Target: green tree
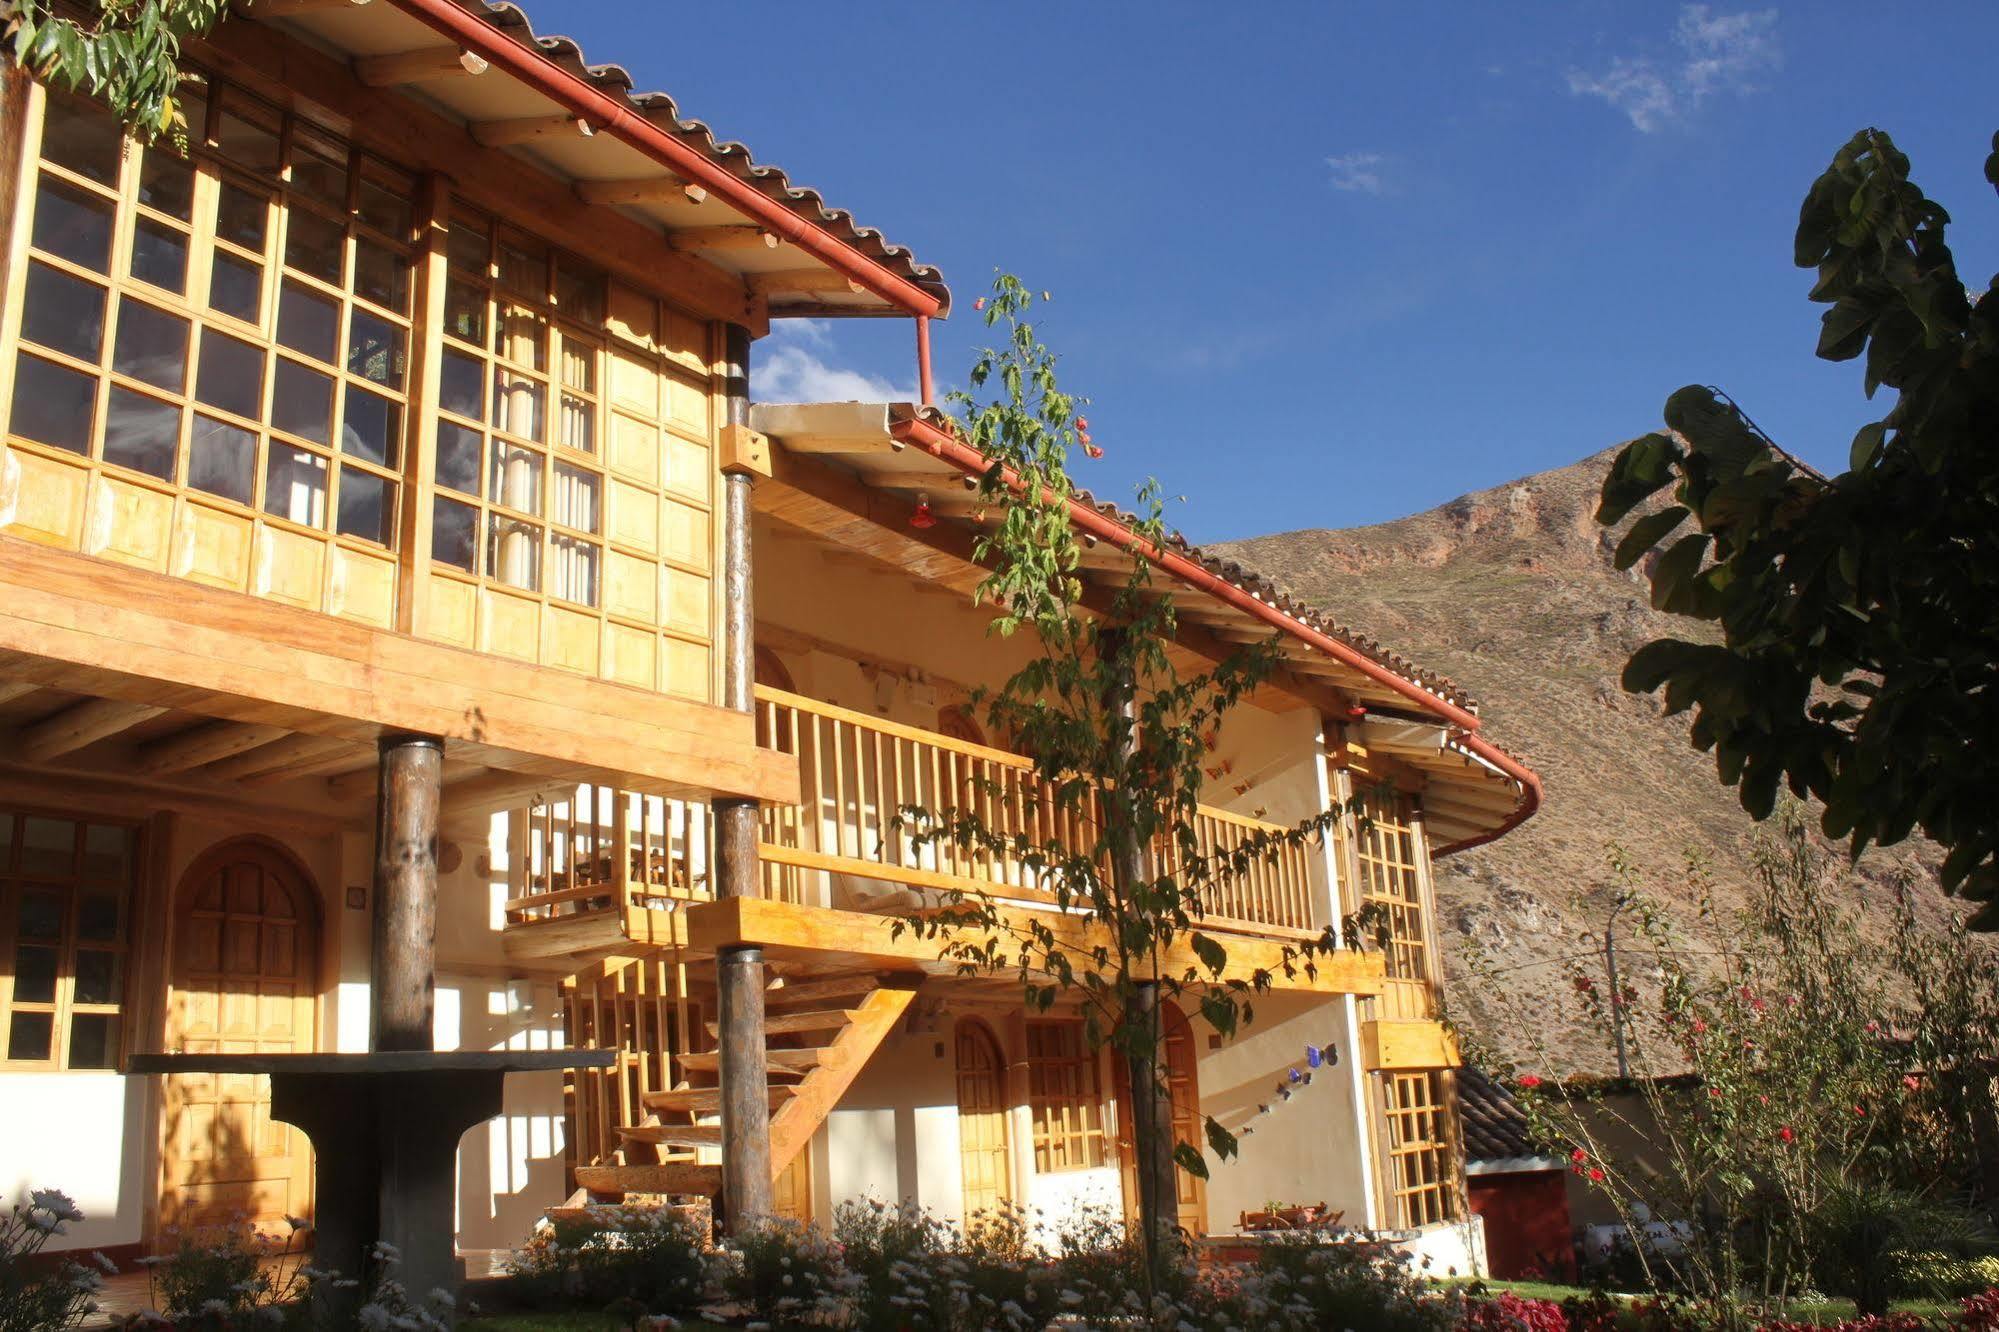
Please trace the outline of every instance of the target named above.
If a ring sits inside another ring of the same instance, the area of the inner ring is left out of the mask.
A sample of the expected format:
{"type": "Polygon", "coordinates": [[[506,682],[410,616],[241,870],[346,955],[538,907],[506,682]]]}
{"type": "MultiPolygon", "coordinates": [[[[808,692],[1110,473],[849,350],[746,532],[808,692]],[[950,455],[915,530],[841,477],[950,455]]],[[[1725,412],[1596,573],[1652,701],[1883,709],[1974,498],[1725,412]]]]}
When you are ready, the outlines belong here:
{"type": "Polygon", "coordinates": [[[106,102],[142,142],[179,129],[180,119],[176,95],[181,75],[180,39],[207,33],[225,15],[230,0],[102,0],[89,20],[70,16],[49,0],[11,0],[4,23],[5,45],[14,60],[47,82],[85,92],[106,102]]]}
{"type": "MultiPolygon", "coordinates": [[[[1253,996],[1270,985],[1272,974],[1231,972],[1227,945],[1201,927],[1207,896],[1292,843],[1321,836],[1334,814],[1250,838],[1233,851],[1202,848],[1195,833],[1207,736],[1274,670],[1275,642],[1250,645],[1195,673],[1177,666],[1171,652],[1177,621],[1173,595],[1140,557],[1109,594],[1087,594],[1080,574],[1083,545],[1070,520],[1069,451],[1089,444],[1080,402],[1058,388],[1055,359],[1026,318],[1036,297],[1014,277],[1001,274],[983,308],[987,326],[1005,333],[1004,343],[981,353],[969,375],[972,389],[997,388],[990,401],[955,393],[961,435],[992,462],[980,481],[980,496],[995,516],[976,540],[975,557],[990,570],[977,595],[994,608],[993,633],[1031,635],[1036,655],[1000,687],[975,697],[991,728],[1030,758],[1054,813],[1025,827],[991,817],[1004,801],[970,799],[957,808],[904,808],[896,823],[919,844],[959,846],[1026,865],[1063,915],[1005,912],[987,895],[955,893],[948,910],[906,921],[969,971],[1017,971],[1030,1009],[1048,1011],[1062,995],[1081,1002],[1091,1048],[1111,1047],[1129,1066],[1142,1234],[1148,1275],[1162,1274],[1175,1221],[1173,1164],[1205,1178],[1208,1168],[1199,1150],[1174,1143],[1161,1065],[1163,1004],[1187,999],[1224,1036],[1253,1020],[1253,996]],[[1099,943],[1081,947],[1051,926],[1085,924],[1099,943]],[[1166,958],[1189,947],[1200,965],[1174,967],[1166,958]]],[[[1158,547],[1166,541],[1161,490],[1150,481],[1138,490],[1137,538],[1158,547]]],[[[1283,966],[1306,968],[1331,942],[1330,930],[1319,942],[1286,950],[1283,966]]],[[[1206,1144],[1220,1158],[1234,1153],[1234,1135],[1209,1118],[1206,1144]]]]}
{"type": "MultiPolygon", "coordinates": [[[[1893,409],[1854,436],[1847,471],[1827,478],[1779,448],[1727,397],[1713,388],[1683,387],[1665,403],[1665,431],[1639,439],[1622,450],[1604,484],[1598,521],[1613,526],[1644,506],[1616,549],[1619,568],[1658,552],[1649,572],[1654,606],[1718,627],[1720,642],[1666,638],[1644,645],[1625,666],[1626,690],[1663,690],[1668,712],[1693,710],[1692,743],[1714,752],[1719,774],[1758,820],[1771,813],[1780,785],[1823,802],[1822,829],[1858,854],[1869,844],[1893,844],[1919,828],[1946,849],[1942,886],[1980,904],[1974,928],[1999,928],[1999,921],[1999,558],[1999,278],[1982,294],[1969,293],[1944,238],[1949,215],[1910,181],[1908,160],[1883,132],[1858,133],[1810,188],[1796,232],[1796,263],[1819,274],[1810,299],[1827,305],[1817,355],[1835,361],[1864,358],[1864,391],[1895,390],[1893,409]],[[1647,504],[1670,486],[1673,503],[1647,504]]],[[[1999,135],[1985,175],[1999,186],[1999,135]]]]}

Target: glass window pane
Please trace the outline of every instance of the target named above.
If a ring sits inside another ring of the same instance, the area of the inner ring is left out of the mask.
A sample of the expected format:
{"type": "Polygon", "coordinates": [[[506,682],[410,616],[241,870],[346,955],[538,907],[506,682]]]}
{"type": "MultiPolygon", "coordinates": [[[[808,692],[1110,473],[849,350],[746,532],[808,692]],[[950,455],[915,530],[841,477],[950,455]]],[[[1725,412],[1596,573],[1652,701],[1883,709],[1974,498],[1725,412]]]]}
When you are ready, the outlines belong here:
{"type": "Polygon", "coordinates": [[[547,296],[547,249],[539,241],[519,236],[505,236],[500,245],[498,278],[502,285],[516,292],[540,300],[547,296]]]}
{"type": "Polygon", "coordinates": [[[480,420],[485,420],[484,381],[484,361],[447,349],[441,360],[440,404],[443,409],[462,416],[480,420]]]}
{"type": "Polygon", "coordinates": [[[350,318],[347,366],[348,372],[395,389],[402,389],[405,366],[403,330],[396,325],[356,308],[350,318]]]}
{"type": "Polygon", "coordinates": [[[167,481],[173,480],[178,453],[180,407],[114,384],[109,391],[103,460],[167,481]]]}
{"type": "Polygon", "coordinates": [[[598,570],[600,553],[596,544],[555,533],[551,538],[550,592],[555,597],[595,607],[598,595],[598,570]]]}
{"type": "Polygon", "coordinates": [[[328,461],[324,457],[273,441],[270,447],[264,507],[267,513],[309,526],[325,527],[328,461]]]}
{"type": "Polygon", "coordinates": [[[505,358],[538,372],[546,369],[546,321],[538,312],[515,306],[502,307],[499,317],[497,353],[505,358]]]}
{"type": "Polygon", "coordinates": [[[109,951],[93,949],[79,949],[76,955],[73,983],[73,1001],[81,1004],[112,1004],[118,1002],[117,971],[118,954],[109,951]]]}
{"type": "Polygon", "coordinates": [[[275,176],[280,165],[279,140],[276,134],[237,115],[226,112],[219,117],[216,132],[216,147],[222,154],[255,171],[275,176]]]}
{"type": "Polygon", "coordinates": [[[280,356],[276,371],[270,420],[272,427],[322,445],[331,445],[332,436],[334,379],[328,376],[280,356]]]}
{"type": "Polygon", "coordinates": [[[33,342],[94,363],[101,355],[106,300],[104,288],[39,262],[30,262],[22,320],[22,335],[33,342]]]}
{"type": "Polygon", "coordinates": [[[529,379],[499,367],[494,368],[494,424],[497,428],[530,440],[542,440],[544,388],[540,381],[529,379]]]}
{"type": "Polygon", "coordinates": [[[301,283],[288,279],[283,283],[278,316],[278,341],[287,347],[328,364],[335,362],[340,310],[339,303],[316,293],[301,283]]]}
{"type": "Polygon", "coordinates": [[[554,470],[554,501],[550,517],[562,525],[592,533],[599,531],[601,516],[600,494],[601,478],[594,473],[558,462],[554,470]]]}
{"type": "Polygon", "coordinates": [[[364,239],[356,240],[353,290],[356,294],[380,306],[400,312],[406,312],[408,263],[403,256],[364,239]]]}
{"type": "Polygon", "coordinates": [[[78,937],[88,941],[115,941],[119,938],[120,897],[115,894],[94,892],[84,895],[79,908],[78,937]]]}
{"type": "Polygon", "coordinates": [[[141,169],[138,198],[142,204],[185,221],[191,220],[194,172],[192,166],[163,143],[146,148],[141,169]]]}
{"type": "Polygon", "coordinates": [[[592,325],[602,322],[604,279],[601,273],[577,266],[571,260],[558,263],[556,275],[556,299],[558,307],[565,316],[578,322],[592,325]]]}
{"type": "Polygon", "coordinates": [[[45,252],[95,270],[108,273],[113,220],[113,206],[102,198],[43,174],[37,195],[31,243],[45,252]]]}
{"type": "Polygon", "coordinates": [[[260,348],[211,329],[202,331],[196,398],[203,403],[254,420],[261,418],[264,356],[260,348]]]}
{"type": "Polygon", "coordinates": [[[12,1016],[10,1024],[8,1058],[14,1060],[47,1060],[52,1051],[53,1015],[48,1013],[17,1013],[12,1016]]]}
{"type": "Polygon", "coordinates": [[[344,211],[346,207],[348,168],[345,159],[335,160],[295,143],[290,179],[293,190],[344,211]]]}
{"type": "MultiPolygon", "coordinates": [[[[67,906],[66,895],[58,892],[38,891],[24,891],[20,897],[17,922],[19,939],[38,941],[57,941],[61,939],[67,906]]],[[[69,866],[65,863],[56,873],[66,874],[69,866]]]]}
{"type": "Polygon", "coordinates": [[[134,278],[176,293],[185,292],[190,238],[185,233],[169,225],[141,216],[135,223],[132,241],[130,272],[134,278]]]}
{"type": "Polygon", "coordinates": [[[487,560],[488,575],[514,587],[534,590],[538,585],[541,534],[539,527],[494,515],[490,521],[491,532],[487,560]]]}
{"type": "Polygon", "coordinates": [[[565,392],[560,397],[560,425],[559,442],[569,448],[582,452],[595,452],[595,408],[593,403],[565,392]]]}
{"type": "Polygon", "coordinates": [[[59,950],[53,947],[22,945],[16,949],[13,998],[16,1002],[49,1003],[54,1001],[59,950]]]}
{"type": "Polygon", "coordinates": [[[483,276],[489,272],[490,232],[484,220],[472,217],[453,217],[448,240],[449,263],[453,267],[483,276]]]}
{"type": "Polygon", "coordinates": [[[479,482],[482,436],[479,432],[449,421],[438,422],[434,479],[439,486],[474,495],[479,494],[479,482]]]}
{"type": "Polygon", "coordinates": [[[253,494],[257,436],[252,432],[197,413],[192,429],[187,484],[192,488],[246,505],[251,504],[253,494]]]}
{"type": "Polygon", "coordinates": [[[288,214],[284,260],[287,266],[333,284],[342,282],[345,230],[342,225],[303,209],[294,208],[288,214]]]}
{"type": "Polygon", "coordinates": [[[113,368],[119,373],[170,391],[179,392],[184,389],[188,354],[188,321],[151,306],[127,298],[121,302],[113,354],[113,368]]]}
{"type": "Polygon", "coordinates": [[[445,297],[445,330],[450,335],[483,348],[486,344],[487,299],[484,287],[453,277],[447,283],[445,297]]]}
{"type": "Polygon", "coordinates": [[[10,429],[17,436],[80,454],[89,453],[93,423],[96,378],[24,353],[17,361],[10,429]]]}
{"type": "Polygon", "coordinates": [[[70,1016],[69,1056],[67,1066],[72,1069],[107,1069],[116,1067],[118,1018],[115,1014],[97,1013],[77,1013],[70,1016]]]}
{"type": "Polygon", "coordinates": [[[342,468],[336,530],[341,534],[363,538],[387,546],[393,544],[395,513],[395,487],[392,482],[357,468],[342,468]]]}
{"type": "Polygon", "coordinates": [[[398,467],[402,412],[401,403],[350,385],[347,389],[341,443],[342,452],[388,468],[398,467]]]}
{"type": "Polygon", "coordinates": [[[231,182],[221,183],[218,200],[216,230],[217,237],[260,253],[264,252],[268,224],[269,202],[265,196],[245,189],[231,182]]]}
{"type": "Polygon", "coordinates": [[[476,571],[478,509],[470,505],[440,496],[433,499],[432,560],[472,573],[476,571]]]}
{"type": "Polygon", "coordinates": [[[586,394],[596,394],[596,345],[564,333],[561,337],[561,372],[563,385],[586,394]]]}
{"type": "Polygon", "coordinates": [[[218,250],[214,253],[210,279],[209,307],[249,323],[259,323],[261,314],[262,266],[218,250]]]}
{"type": "Polygon", "coordinates": [[[11,866],[17,821],[15,816],[0,811],[0,872],[11,866]]]}
{"type": "Polygon", "coordinates": [[[116,119],[92,103],[53,94],[47,99],[42,137],[41,156],[93,181],[115,188],[123,143],[122,129],[116,119]]]}
{"type": "Polygon", "coordinates": [[[358,215],[364,223],[400,241],[407,239],[412,229],[411,195],[408,187],[394,188],[363,173],[359,188],[358,215]]]}
{"type": "Polygon", "coordinates": [[[528,513],[540,513],[543,456],[539,452],[494,440],[488,500],[528,513]]]}

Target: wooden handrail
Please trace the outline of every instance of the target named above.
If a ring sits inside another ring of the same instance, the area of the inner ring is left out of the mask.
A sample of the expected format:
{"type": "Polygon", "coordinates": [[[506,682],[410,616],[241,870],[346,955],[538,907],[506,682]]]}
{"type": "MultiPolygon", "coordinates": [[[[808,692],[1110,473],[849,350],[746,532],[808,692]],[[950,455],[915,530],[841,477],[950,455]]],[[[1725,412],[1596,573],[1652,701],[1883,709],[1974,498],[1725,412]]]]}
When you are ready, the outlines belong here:
{"type": "Polygon", "coordinates": [[[756,701],[776,704],[818,717],[836,720],[883,734],[1016,768],[1033,769],[1033,760],[1009,751],[965,741],[800,695],[759,684],[754,689],[756,701]]]}

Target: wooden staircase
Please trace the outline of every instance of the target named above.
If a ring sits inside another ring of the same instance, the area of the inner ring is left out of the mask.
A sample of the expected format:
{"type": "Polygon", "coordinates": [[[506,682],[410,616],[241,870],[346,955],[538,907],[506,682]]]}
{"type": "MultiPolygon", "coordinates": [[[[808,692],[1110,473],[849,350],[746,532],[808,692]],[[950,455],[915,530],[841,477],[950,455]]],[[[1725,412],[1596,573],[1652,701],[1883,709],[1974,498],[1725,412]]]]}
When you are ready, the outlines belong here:
{"type": "MultiPolygon", "coordinates": [[[[774,1181],[802,1151],[909,1006],[923,977],[855,972],[776,980],[766,992],[766,1079],[771,1117],[771,1166],[774,1181]]],[[[681,1085],[641,1094],[641,1121],[618,1126],[616,1159],[575,1166],[575,1184],[595,1201],[619,1201],[632,1194],[717,1196],[721,1183],[721,1165],[687,1158],[691,1154],[711,1154],[721,1146],[719,1056],[713,1049],[682,1054],[674,1061],[683,1076],[681,1085]]],[[[716,1023],[705,1024],[712,1042],[716,1023]]]]}

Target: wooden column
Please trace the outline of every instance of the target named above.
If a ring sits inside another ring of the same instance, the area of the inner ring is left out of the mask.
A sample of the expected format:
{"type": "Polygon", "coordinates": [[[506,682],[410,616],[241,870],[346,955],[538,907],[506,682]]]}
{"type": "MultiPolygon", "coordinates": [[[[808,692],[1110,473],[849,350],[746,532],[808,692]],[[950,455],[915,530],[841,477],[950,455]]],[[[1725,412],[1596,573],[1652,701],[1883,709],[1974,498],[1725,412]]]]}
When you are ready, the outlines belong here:
{"type": "MultiPolygon", "coordinates": [[[[722,1198],[730,1233],[742,1235],[772,1214],[772,1182],[762,949],[738,946],[720,949],[717,957],[718,1029],[722,1133],[722,1198]]],[[[731,324],[726,330],[725,371],[727,411],[722,452],[724,544],[724,706],[748,713],[753,710],[755,632],[752,539],[752,491],[758,471],[758,450],[748,427],[749,331],[731,324]]],[[[758,894],[758,807],[754,800],[718,799],[713,802],[715,821],[715,884],[718,897],[751,897],[758,894]]]]}
{"type": "Polygon", "coordinates": [[[434,1050],[433,1021],[434,1003],[438,828],[443,742],[434,737],[393,733],[380,738],[375,844],[371,969],[371,1050],[380,1051],[434,1050]]]}

